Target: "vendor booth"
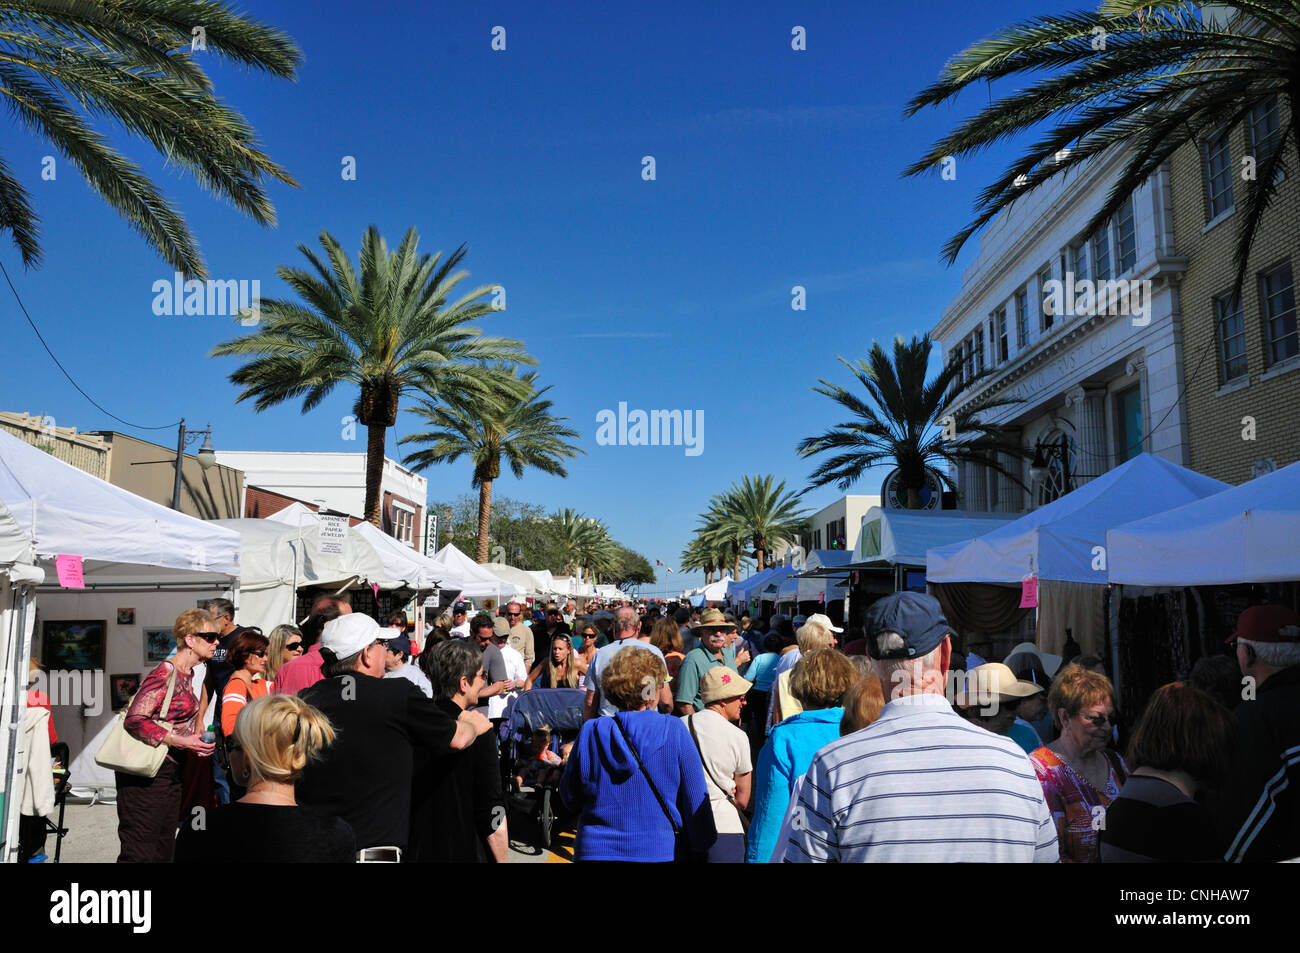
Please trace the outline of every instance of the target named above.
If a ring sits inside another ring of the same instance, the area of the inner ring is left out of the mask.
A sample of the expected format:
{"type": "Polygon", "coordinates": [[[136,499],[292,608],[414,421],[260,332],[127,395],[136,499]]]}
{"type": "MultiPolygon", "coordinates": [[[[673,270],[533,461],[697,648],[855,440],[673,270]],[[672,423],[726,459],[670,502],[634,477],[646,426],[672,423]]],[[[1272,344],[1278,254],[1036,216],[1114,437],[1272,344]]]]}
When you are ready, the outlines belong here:
{"type": "Polygon", "coordinates": [[[1221,492],[1228,485],[1149,454],[1141,454],[1054,501],[970,541],[927,550],[927,580],[951,622],[964,635],[977,634],[989,642],[994,659],[1005,653],[1004,641],[1020,642],[1017,625],[1024,614],[1036,608],[1038,649],[1059,654],[1071,635],[1083,652],[1108,658],[1107,621],[1108,555],[1105,548],[1107,529],[1221,492]]]}
{"type": "Polygon", "coordinates": [[[845,566],[852,561],[852,554],[849,550],[815,549],[808,552],[801,567],[795,567],[795,572],[784,578],[777,588],[777,610],[787,615],[825,613],[838,625],[843,620],[847,573],[831,571],[845,566]]]}
{"type": "Polygon", "coordinates": [[[745,579],[731,582],[727,587],[726,600],[735,611],[750,611],[757,613],[758,605],[757,601],[756,590],[784,567],[778,566],[770,566],[745,579]]]}
{"type": "Polygon", "coordinates": [[[524,587],[505,581],[471,559],[453,545],[449,543],[430,558],[444,571],[457,579],[463,595],[475,600],[492,599],[494,608],[502,602],[525,596],[524,587]]]}
{"type": "MultiPolygon", "coordinates": [[[[6,433],[0,431],[0,514],[0,563],[7,565],[4,598],[4,717],[14,725],[23,713],[29,654],[40,659],[46,668],[55,728],[72,753],[74,790],[80,781],[77,757],[103,732],[139,682],[174,646],[170,630],[178,613],[200,601],[238,590],[240,537],[232,530],[165,508],[68,465],[6,433]]],[[[21,763],[25,752],[7,750],[4,791],[12,791],[14,766],[21,763]]],[[[17,806],[6,800],[6,831],[17,806]]]]}
{"type": "Polygon", "coordinates": [[[1116,670],[1124,674],[1120,682],[1121,704],[1135,709],[1158,685],[1186,678],[1199,658],[1227,653],[1224,641],[1235,631],[1238,614],[1250,605],[1273,603],[1300,609],[1300,467],[1300,462],[1207,497],[1109,530],[1106,535],[1110,580],[1118,596],[1112,622],[1120,636],[1116,641],[1116,670]]]}

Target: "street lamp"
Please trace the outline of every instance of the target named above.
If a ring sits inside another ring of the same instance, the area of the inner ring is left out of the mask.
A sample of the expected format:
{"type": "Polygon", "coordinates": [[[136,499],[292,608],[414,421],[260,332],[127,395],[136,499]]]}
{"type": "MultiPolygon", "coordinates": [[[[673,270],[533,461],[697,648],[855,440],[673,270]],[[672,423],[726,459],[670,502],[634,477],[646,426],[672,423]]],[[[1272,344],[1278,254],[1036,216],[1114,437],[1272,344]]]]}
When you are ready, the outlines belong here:
{"type": "Polygon", "coordinates": [[[216,463],[214,447],[212,448],[210,422],[206,430],[187,430],[184,419],[180,420],[178,431],[178,438],[172,506],[173,510],[180,510],[180,495],[184,450],[187,445],[200,436],[204,436],[204,441],[196,456],[201,469],[206,472],[216,463]]]}

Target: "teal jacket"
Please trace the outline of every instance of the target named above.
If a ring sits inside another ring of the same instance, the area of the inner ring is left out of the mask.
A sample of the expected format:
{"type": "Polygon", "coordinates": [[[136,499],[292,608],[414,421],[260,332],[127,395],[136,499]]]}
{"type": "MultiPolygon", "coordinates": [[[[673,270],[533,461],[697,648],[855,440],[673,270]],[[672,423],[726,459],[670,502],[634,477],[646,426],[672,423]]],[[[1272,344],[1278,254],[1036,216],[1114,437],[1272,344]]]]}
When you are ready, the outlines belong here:
{"type": "Polygon", "coordinates": [[[797,713],[774,727],[760,753],[755,773],[754,798],[755,811],[748,835],[747,863],[765,863],[770,860],[785,817],[795,782],[807,772],[815,755],[821,748],[840,737],[839,728],[845,709],[837,707],[797,713]]]}

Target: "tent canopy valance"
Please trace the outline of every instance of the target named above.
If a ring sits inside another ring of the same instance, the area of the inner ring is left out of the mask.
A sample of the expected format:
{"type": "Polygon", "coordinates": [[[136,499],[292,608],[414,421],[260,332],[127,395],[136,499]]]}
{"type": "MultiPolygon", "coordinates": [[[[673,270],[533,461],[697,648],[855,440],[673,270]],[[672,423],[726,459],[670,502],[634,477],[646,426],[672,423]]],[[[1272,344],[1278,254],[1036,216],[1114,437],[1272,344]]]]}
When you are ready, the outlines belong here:
{"type": "Polygon", "coordinates": [[[1014,584],[1031,575],[1047,580],[1099,584],[1109,582],[1104,551],[1107,530],[1134,520],[1219,493],[1229,485],[1148,454],[1141,454],[1058,499],[977,538],[961,543],[927,550],[927,579],[931,582],[974,582],[1014,584]]]}
{"type": "Polygon", "coordinates": [[[1276,582],[1300,579],[1300,462],[1213,495],[1110,529],[1106,535],[1111,583],[1164,587],[1276,582]]]}
{"type": "Polygon", "coordinates": [[[904,510],[871,507],[864,516],[855,555],[854,569],[860,567],[901,565],[922,567],[926,565],[928,550],[965,542],[1005,525],[1014,518],[1010,515],[950,510],[934,511],[904,510]]]}

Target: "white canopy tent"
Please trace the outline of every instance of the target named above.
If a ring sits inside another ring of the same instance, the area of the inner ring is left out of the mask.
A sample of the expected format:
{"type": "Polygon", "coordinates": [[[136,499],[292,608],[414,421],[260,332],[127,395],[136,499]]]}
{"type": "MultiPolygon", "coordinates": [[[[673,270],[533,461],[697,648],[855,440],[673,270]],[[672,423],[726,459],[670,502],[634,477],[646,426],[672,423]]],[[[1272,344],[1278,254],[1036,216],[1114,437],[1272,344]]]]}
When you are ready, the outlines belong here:
{"type": "MultiPolygon", "coordinates": [[[[3,624],[4,722],[13,726],[25,711],[27,669],[35,628],[35,606],[45,619],[103,620],[103,672],[133,673],[152,666],[142,662],[140,625],[171,624],[180,608],[194,608],[196,593],[211,597],[238,586],[240,537],[235,532],[153,503],[64,463],[5,432],[0,433],[0,620],[3,624]],[[57,583],[56,556],[80,556],[85,589],[64,589],[57,583]],[[120,623],[108,607],[132,602],[132,623],[120,623]]],[[[53,698],[58,734],[76,752],[84,738],[91,737],[114,715],[111,711],[93,712],[89,705],[66,705],[53,698]]],[[[3,776],[6,796],[13,790],[13,770],[24,754],[6,735],[3,776]]],[[[6,832],[16,824],[17,802],[6,797],[6,832]]],[[[5,842],[6,860],[17,843],[7,835],[5,842]]]]}
{"type": "Polygon", "coordinates": [[[1106,532],[1113,527],[1221,492],[1229,485],[1148,454],[1142,454],[1056,500],[972,540],[927,550],[927,577],[930,582],[973,582],[1017,584],[1030,575],[1047,580],[1099,584],[1108,582],[1104,552],[1106,532]]]}
{"type": "Polygon", "coordinates": [[[535,573],[513,567],[503,563],[481,563],[482,568],[490,572],[504,582],[511,584],[524,591],[524,595],[538,595],[543,596],[551,594],[551,590],[548,586],[549,578],[545,581],[535,573]]]}
{"type": "Polygon", "coordinates": [[[826,603],[843,598],[843,594],[835,588],[843,582],[843,574],[837,576],[817,571],[845,565],[851,561],[853,554],[846,550],[811,550],[806,556],[802,570],[784,578],[778,586],[777,601],[781,603],[816,602],[826,603]]]}
{"type": "Polygon", "coordinates": [[[1013,517],[1009,515],[951,510],[929,511],[890,509],[872,506],[864,516],[854,557],[857,563],[887,566],[927,566],[927,551],[970,540],[1007,524],[1013,517]]]}
{"type": "Polygon", "coordinates": [[[1106,535],[1111,583],[1156,587],[1178,587],[1300,580],[1300,462],[1213,495],[1109,530],[1106,535]]]}
{"type": "Polygon", "coordinates": [[[778,572],[783,567],[775,566],[770,566],[759,572],[742,580],[731,582],[728,587],[726,599],[733,605],[746,605],[753,596],[754,590],[778,572]]]}
{"type": "Polygon", "coordinates": [[[459,581],[463,595],[476,599],[491,597],[499,599],[520,597],[524,595],[523,588],[500,578],[472,560],[453,545],[449,543],[430,558],[459,581]]]}

